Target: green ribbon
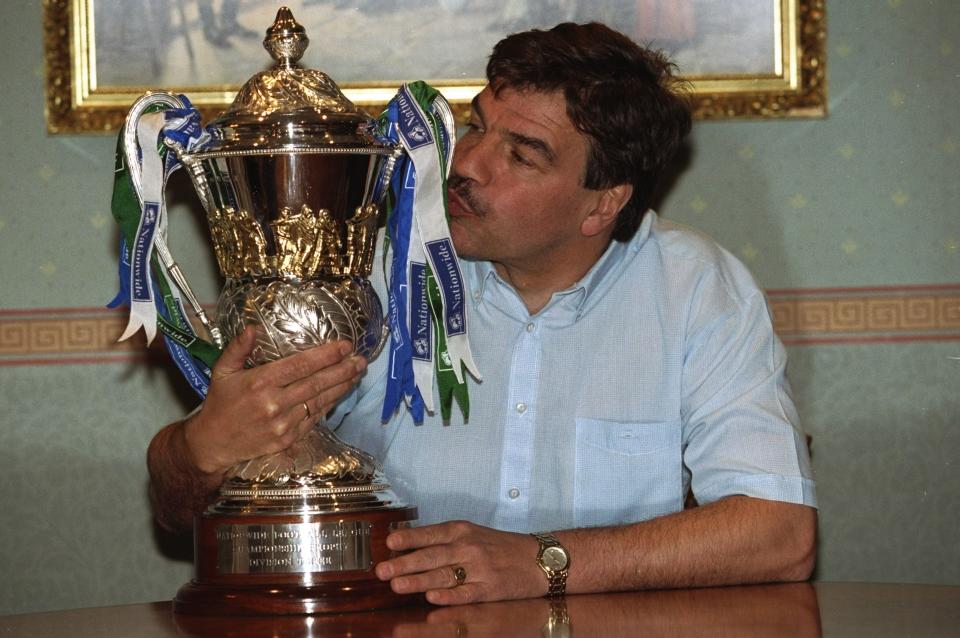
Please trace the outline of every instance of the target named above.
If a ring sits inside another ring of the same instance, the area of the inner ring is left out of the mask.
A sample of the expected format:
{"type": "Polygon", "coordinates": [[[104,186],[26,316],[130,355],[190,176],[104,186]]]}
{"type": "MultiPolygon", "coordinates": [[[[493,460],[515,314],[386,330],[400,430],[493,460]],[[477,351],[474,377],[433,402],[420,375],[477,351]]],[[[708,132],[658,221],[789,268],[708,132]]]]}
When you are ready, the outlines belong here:
{"type": "MultiPolygon", "coordinates": [[[[184,347],[190,355],[202,362],[208,367],[212,367],[222,352],[217,346],[196,336],[181,313],[164,271],[155,253],[150,258],[155,281],[161,293],[164,306],[173,322],[157,313],[157,326],[160,331],[184,347]]],[[[114,183],[111,202],[111,213],[119,228],[127,248],[127,254],[120,257],[129,260],[142,214],[139,200],[135,191],[126,161],[122,129],[117,139],[114,183]]],[[[163,160],[170,151],[165,145],[158,143],[157,151],[163,160]]],[[[154,105],[145,109],[144,114],[167,109],[162,105],[154,105]]]]}

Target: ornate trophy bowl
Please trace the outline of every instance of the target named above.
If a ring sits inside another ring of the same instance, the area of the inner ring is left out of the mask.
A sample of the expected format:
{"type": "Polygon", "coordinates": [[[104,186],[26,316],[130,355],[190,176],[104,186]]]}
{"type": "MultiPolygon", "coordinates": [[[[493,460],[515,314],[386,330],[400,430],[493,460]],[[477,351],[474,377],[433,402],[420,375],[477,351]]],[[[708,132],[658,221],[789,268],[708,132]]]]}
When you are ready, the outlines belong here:
{"type": "MultiPolygon", "coordinates": [[[[218,266],[226,281],[217,306],[217,325],[209,331],[221,343],[238,335],[248,325],[256,326],[257,342],[248,365],[263,364],[333,339],[349,339],[359,354],[371,359],[379,353],[386,336],[382,305],[367,279],[372,270],[380,203],[398,149],[374,139],[371,119],[357,110],[326,74],[296,66],[308,42],[304,30],[283,7],[264,41],[277,66],[250,78],[229,109],[207,128],[212,139],[194,151],[169,144],[187,170],[207,214],[218,266]]],[[[420,597],[396,595],[373,575],[373,565],[391,556],[384,539],[392,527],[407,525],[416,518],[416,509],[400,503],[370,455],[337,439],[320,418],[313,431],[285,451],[243,462],[230,470],[216,500],[195,522],[195,578],[178,592],[173,606],[176,612],[203,614],[289,614],[358,610],[410,604],[420,597]]],[[[133,104],[126,129],[135,128],[138,117],[154,107],[183,108],[181,99],[166,93],[149,93],[133,104]]]]}

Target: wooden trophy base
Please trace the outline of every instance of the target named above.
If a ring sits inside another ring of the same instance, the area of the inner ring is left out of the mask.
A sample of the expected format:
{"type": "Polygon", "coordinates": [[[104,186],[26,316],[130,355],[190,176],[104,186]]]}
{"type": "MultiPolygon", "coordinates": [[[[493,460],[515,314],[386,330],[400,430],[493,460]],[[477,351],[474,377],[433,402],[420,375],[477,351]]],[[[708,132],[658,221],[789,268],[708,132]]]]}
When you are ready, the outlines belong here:
{"type": "Polygon", "coordinates": [[[369,510],[315,513],[222,513],[210,510],[199,517],[195,526],[196,577],[180,589],[174,600],[175,613],[203,615],[282,615],[349,612],[421,604],[424,600],[422,594],[400,595],[391,591],[389,583],[378,580],[373,570],[376,564],[395,555],[386,546],[386,537],[391,529],[408,525],[417,515],[415,507],[398,505],[369,510]]]}

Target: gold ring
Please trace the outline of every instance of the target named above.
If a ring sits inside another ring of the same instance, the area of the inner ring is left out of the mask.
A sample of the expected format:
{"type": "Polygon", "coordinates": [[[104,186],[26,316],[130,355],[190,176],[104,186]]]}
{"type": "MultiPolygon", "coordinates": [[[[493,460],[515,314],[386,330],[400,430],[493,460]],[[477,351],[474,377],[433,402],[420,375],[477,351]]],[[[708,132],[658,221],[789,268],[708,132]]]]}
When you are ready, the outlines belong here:
{"type": "Polygon", "coordinates": [[[461,585],[465,582],[467,575],[466,571],[464,567],[458,565],[452,567],[453,574],[456,581],[455,587],[461,585]]]}
{"type": "Polygon", "coordinates": [[[307,403],[303,402],[302,404],[306,412],[305,419],[307,419],[311,418],[311,412],[307,403]]]}

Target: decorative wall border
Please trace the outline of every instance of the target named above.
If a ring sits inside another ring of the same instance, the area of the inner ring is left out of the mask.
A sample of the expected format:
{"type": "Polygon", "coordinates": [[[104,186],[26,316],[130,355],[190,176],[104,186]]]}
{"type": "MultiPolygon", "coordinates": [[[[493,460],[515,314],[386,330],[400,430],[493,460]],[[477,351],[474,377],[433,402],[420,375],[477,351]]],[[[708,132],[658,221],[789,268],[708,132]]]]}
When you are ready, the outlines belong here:
{"type": "MultiPolygon", "coordinates": [[[[960,284],[921,286],[892,286],[848,288],[780,289],[767,291],[776,331],[787,345],[815,345],[896,342],[960,341],[960,284]]],[[[142,335],[118,344],[117,339],[125,327],[125,312],[100,308],[36,308],[28,309],[0,310],[0,366],[110,363],[137,360],[159,353],[162,340],[157,339],[149,350],[145,350],[142,335]]]]}
{"type": "Polygon", "coordinates": [[[960,340],[960,284],[942,285],[888,286],[852,288],[827,288],[772,290],[767,291],[776,331],[786,345],[816,345],[862,343],[960,340]]]}
{"type": "Polygon", "coordinates": [[[94,363],[126,362],[144,358],[148,355],[142,333],[124,342],[117,342],[126,325],[125,312],[101,308],[36,308],[30,309],[0,310],[0,366],[21,365],[89,364],[94,363]]]}

